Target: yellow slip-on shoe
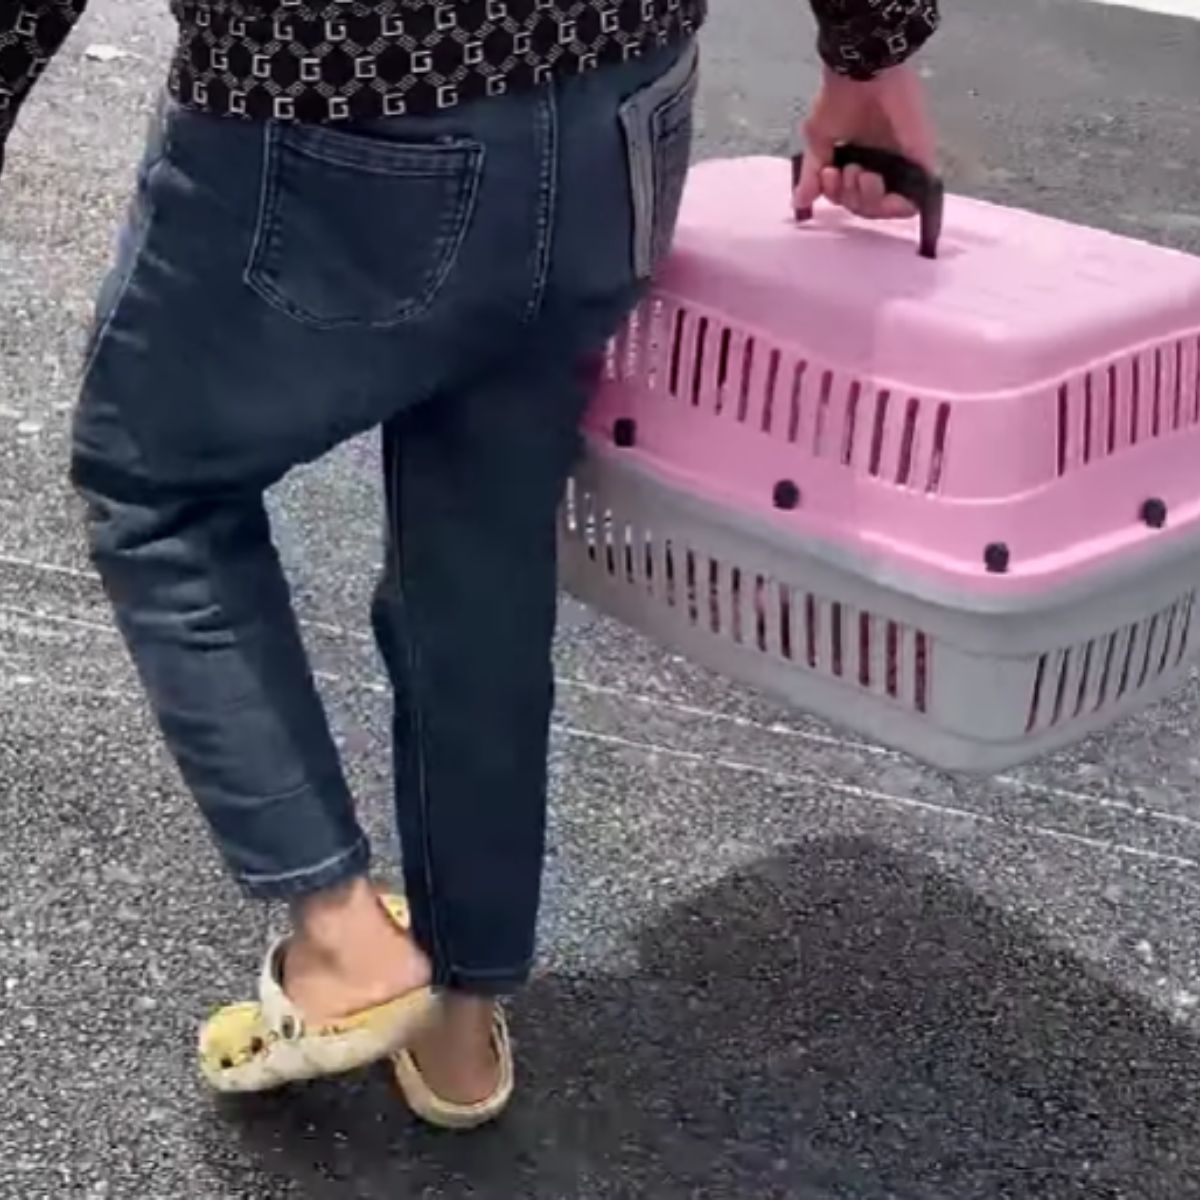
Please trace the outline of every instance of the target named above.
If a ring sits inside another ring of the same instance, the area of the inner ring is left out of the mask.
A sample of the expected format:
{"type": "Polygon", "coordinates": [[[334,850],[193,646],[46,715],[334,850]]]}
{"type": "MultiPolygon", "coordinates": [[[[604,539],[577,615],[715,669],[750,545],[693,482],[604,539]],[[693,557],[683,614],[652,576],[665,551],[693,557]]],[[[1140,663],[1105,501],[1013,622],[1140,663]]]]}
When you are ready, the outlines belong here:
{"type": "MultiPolygon", "coordinates": [[[[268,950],[259,981],[259,1001],[234,1004],[220,1009],[203,1025],[198,1042],[201,1073],[215,1090],[230,1093],[266,1091],[290,1083],[349,1071],[383,1059],[412,1041],[436,1018],[439,1003],[431,987],[423,987],[366,1010],[335,1019],[310,1024],[284,993],[279,977],[286,939],[279,939],[268,950]]],[[[408,909],[403,897],[384,895],[380,900],[398,926],[408,929],[408,909]]]]}

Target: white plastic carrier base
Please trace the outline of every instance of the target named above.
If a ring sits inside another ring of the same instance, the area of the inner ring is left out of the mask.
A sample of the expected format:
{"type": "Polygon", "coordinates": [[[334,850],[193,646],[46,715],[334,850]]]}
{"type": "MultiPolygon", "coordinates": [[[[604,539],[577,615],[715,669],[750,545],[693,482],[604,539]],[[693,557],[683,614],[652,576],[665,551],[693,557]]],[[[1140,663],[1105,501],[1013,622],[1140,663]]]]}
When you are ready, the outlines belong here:
{"type": "Polygon", "coordinates": [[[570,593],[696,662],[940,768],[983,773],[1005,769],[1083,738],[1159,698],[1186,673],[1200,643],[1193,624],[1200,581],[1200,546],[1189,542],[1164,543],[1056,593],[1009,596],[939,593],[928,579],[897,577],[895,565],[795,536],[782,519],[774,525],[666,486],[615,450],[593,442],[571,481],[560,528],[562,580],[570,593]]]}

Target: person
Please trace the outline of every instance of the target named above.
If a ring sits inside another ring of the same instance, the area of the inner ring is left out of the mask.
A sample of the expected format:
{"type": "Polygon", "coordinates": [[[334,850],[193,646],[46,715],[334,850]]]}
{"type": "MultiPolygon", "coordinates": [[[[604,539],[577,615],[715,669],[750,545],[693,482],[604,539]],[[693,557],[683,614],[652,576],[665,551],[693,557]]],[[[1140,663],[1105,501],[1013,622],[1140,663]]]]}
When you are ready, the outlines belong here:
{"type": "MultiPolygon", "coordinates": [[[[87,347],[73,434],[72,481],[85,502],[91,553],[163,733],[231,873],[251,896],[289,901],[293,931],[267,951],[257,1001],[221,1008],[200,1031],[200,1069],[217,1090],[256,1090],[389,1059],[409,1105],[431,1123],[465,1129],[496,1117],[512,1095],[513,1061],[500,1001],[527,980],[533,961],[543,850],[556,588],[555,515],[578,444],[578,423],[607,342],[669,249],[690,157],[702,0],[177,0],[180,36],[87,347]],[[294,467],[374,428],[381,429],[387,551],[371,619],[394,690],[395,806],[404,855],[404,899],[369,882],[369,852],[312,678],[269,529],[263,494],[294,467]]],[[[931,167],[935,146],[911,59],[938,27],[937,0],[813,0],[825,74],[806,127],[809,149],[797,202],[825,197],[865,217],[904,217],[910,210],[876,175],[832,166],[834,146],[848,138],[898,150],[931,167]]],[[[84,8],[86,0],[15,0],[0,7],[0,153],[22,102],[84,8]]]]}

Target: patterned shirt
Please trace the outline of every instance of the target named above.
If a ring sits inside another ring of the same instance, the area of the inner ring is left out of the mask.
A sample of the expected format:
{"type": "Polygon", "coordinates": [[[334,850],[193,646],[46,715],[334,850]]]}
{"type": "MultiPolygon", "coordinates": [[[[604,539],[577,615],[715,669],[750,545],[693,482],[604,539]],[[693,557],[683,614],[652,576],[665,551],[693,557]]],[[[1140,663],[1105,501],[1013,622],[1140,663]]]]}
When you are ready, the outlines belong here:
{"type": "MultiPolygon", "coordinates": [[[[437,112],[463,102],[542,84],[556,76],[582,73],[694,35],[703,21],[708,0],[169,0],[181,32],[170,70],[170,91],[183,106],[224,116],[324,123],[437,112]]],[[[819,52],[832,69],[863,80],[904,60],[922,46],[938,25],[938,0],[811,0],[820,27],[819,52]]],[[[83,12],[88,0],[0,0],[0,151],[24,98],[83,12]]]]}

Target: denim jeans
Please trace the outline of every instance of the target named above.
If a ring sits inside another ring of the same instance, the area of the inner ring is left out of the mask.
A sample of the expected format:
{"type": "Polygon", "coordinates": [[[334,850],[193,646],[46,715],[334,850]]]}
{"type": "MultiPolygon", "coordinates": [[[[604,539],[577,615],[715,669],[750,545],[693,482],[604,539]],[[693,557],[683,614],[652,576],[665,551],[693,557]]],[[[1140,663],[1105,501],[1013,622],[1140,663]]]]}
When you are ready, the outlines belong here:
{"type": "Polygon", "coordinates": [[[386,563],[371,617],[394,690],[395,803],[416,937],[433,959],[437,984],[492,995],[524,981],[533,957],[544,844],[547,737],[553,693],[551,646],[556,605],[555,514],[578,443],[578,421],[605,345],[670,242],[688,160],[697,56],[690,44],[528,93],[490,99],[431,118],[403,118],[348,128],[260,124],[203,116],[165,104],[155,120],[114,266],[101,291],[74,430],[72,478],[86,502],[92,553],[164,735],[232,873],[254,896],[296,898],[366,872],[370,855],[312,677],[264,509],[264,492],[290,470],[362,432],[381,427],[386,505],[386,563]]]}

